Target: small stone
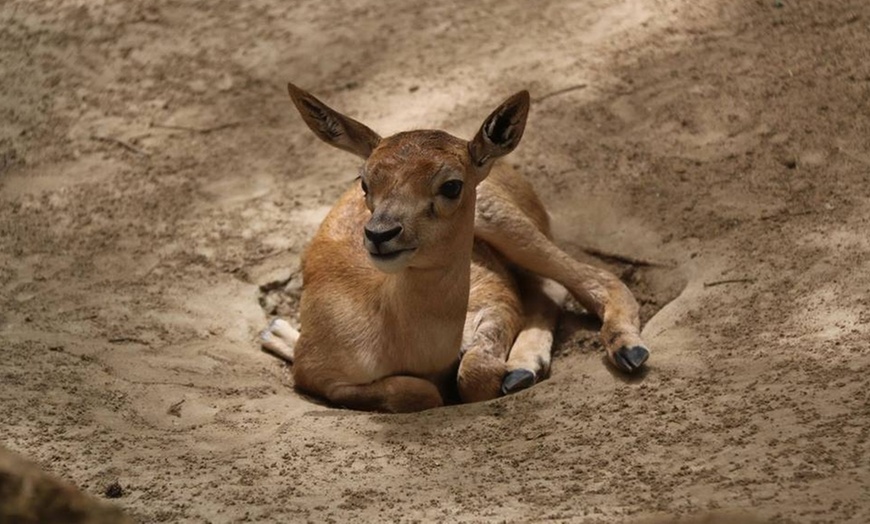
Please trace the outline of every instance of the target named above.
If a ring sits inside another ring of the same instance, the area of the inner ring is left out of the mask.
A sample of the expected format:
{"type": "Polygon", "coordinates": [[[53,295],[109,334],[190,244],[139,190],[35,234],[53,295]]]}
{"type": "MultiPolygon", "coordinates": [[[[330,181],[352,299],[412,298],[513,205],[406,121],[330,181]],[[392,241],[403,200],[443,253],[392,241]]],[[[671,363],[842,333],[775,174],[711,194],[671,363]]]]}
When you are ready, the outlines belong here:
{"type": "Polygon", "coordinates": [[[107,486],[104,491],[104,495],[108,498],[119,498],[124,495],[124,491],[120,484],[116,480],[107,486]]]}

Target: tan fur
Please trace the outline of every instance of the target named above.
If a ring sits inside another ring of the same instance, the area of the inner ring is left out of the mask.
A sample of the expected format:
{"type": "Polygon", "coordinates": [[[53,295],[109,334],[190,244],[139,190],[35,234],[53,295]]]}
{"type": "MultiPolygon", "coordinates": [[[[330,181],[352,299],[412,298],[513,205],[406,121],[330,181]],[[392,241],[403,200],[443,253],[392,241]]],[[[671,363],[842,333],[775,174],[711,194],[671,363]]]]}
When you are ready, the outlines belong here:
{"type": "Polygon", "coordinates": [[[537,380],[548,372],[552,334],[564,290],[547,279],[558,281],[603,321],[602,336],[610,357],[628,345],[640,345],[637,305],[630,293],[613,275],[575,261],[551,242],[547,213],[530,184],[518,172],[494,161],[514,149],[522,136],[529,104],[527,92],[518,93],[493,112],[470,143],[438,131],[411,131],[382,139],[367,127],[330,109],[313,96],[291,85],[290,94],[309,127],[324,141],[365,158],[360,182],[347,190],[328,215],[306,251],[303,261],[304,289],[301,306],[301,335],[291,331],[286,323],[276,324],[264,336],[263,346],[293,362],[294,379],[299,388],[349,408],[384,411],[415,411],[443,405],[454,379],[462,402],[493,399],[509,384],[508,373],[537,380]],[[449,196],[458,181],[463,184],[458,197],[449,196]]]}

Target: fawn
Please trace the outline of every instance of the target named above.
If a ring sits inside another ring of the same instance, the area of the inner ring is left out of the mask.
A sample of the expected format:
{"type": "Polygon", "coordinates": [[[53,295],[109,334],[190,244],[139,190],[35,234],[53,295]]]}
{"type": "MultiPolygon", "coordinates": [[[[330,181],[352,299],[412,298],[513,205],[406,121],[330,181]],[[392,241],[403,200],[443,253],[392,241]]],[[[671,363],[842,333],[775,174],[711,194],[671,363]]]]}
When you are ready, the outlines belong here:
{"type": "Polygon", "coordinates": [[[463,403],[486,400],[531,386],[549,373],[553,332],[566,290],[603,321],[600,335],[611,363],[625,372],[637,371],[650,355],[641,338],[638,305],[628,288],[613,274],[575,260],[552,242],[548,215],[529,181],[498,159],[514,150],[522,138],[531,102],[527,90],[510,97],[488,116],[471,142],[441,131],[423,130],[404,132],[383,138],[363,124],[333,110],[306,91],[289,84],[289,95],[308,127],[324,142],[363,158],[358,184],[348,189],[331,210],[305,252],[302,266],[304,286],[300,309],[301,333],[279,318],[260,335],[263,348],[292,363],[296,387],[347,408],[372,411],[411,412],[442,406],[454,387],[463,403]]]}

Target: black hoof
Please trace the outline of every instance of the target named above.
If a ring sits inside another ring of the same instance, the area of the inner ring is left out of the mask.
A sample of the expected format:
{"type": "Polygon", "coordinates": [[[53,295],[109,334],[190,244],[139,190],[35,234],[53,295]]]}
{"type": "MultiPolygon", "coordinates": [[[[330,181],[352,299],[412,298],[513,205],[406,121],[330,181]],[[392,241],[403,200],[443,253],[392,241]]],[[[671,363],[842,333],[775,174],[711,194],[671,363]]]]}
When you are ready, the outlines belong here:
{"type": "Polygon", "coordinates": [[[514,393],[532,386],[536,381],[536,375],[531,371],[524,369],[518,369],[508,373],[503,380],[501,388],[501,391],[503,395],[514,393]]]}
{"type": "Polygon", "coordinates": [[[631,373],[639,369],[649,357],[649,352],[644,346],[638,346],[629,347],[622,347],[615,353],[614,358],[616,365],[622,370],[631,373]]]}

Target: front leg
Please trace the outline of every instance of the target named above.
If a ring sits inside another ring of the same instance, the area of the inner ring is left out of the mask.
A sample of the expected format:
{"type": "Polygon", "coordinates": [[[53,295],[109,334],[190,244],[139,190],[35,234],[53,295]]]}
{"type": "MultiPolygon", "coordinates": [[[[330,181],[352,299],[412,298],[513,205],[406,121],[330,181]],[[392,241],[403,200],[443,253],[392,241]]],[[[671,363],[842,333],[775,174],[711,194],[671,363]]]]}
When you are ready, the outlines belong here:
{"type": "Polygon", "coordinates": [[[507,359],[513,342],[522,325],[522,310],[515,288],[508,286],[497,287],[494,282],[489,282],[489,289],[482,295],[489,299],[489,305],[470,311],[467,317],[463,340],[462,355],[457,375],[457,385],[460,398],[463,403],[485,401],[499,397],[502,393],[502,386],[508,371],[507,359]]]}
{"type": "Polygon", "coordinates": [[[457,386],[460,398],[463,403],[479,402],[493,399],[500,396],[502,383],[507,372],[507,368],[505,360],[482,348],[473,348],[464,355],[461,361],[457,375],[457,386]]]}
{"type": "Polygon", "coordinates": [[[367,384],[355,385],[339,385],[328,388],[326,395],[327,399],[337,405],[356,410],[395,413],[402,413],[415,412],[443,406],[444,402],[437,386],[428,380],[419,377],[400,375],[394,375],[379,379],[367,384]]]}

